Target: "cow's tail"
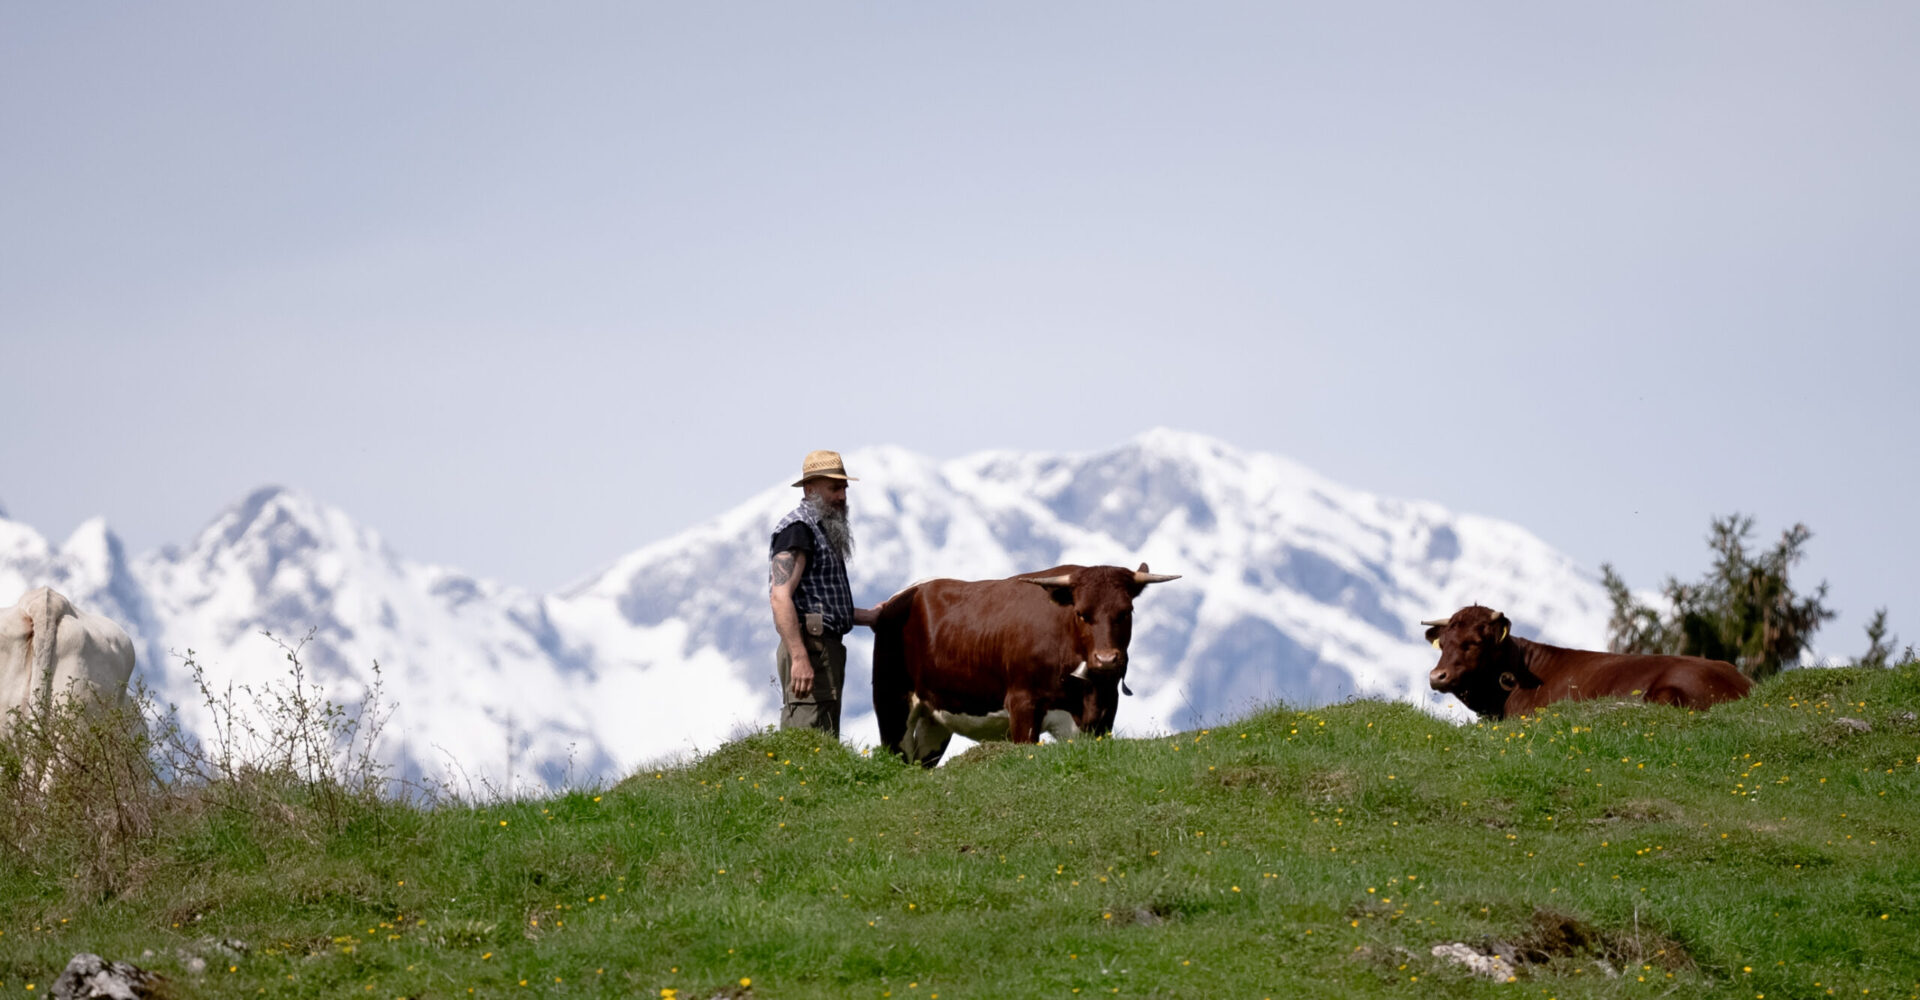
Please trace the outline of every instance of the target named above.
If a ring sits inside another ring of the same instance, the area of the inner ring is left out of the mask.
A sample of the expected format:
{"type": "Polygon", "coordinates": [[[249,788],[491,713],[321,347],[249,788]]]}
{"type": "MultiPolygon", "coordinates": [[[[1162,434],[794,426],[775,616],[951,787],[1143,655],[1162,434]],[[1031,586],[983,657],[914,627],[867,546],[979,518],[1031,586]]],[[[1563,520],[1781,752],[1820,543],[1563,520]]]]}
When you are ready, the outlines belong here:
{"type": "Polygon", "coordinates": [[[873,699],[881,746],[897,755],[901,754],[911,711],[912,682],[908,668],[905,645],[905,633],[918,585],[914,584],[895,594],[877,608],[874,632],[872,675],[873,699]]]}

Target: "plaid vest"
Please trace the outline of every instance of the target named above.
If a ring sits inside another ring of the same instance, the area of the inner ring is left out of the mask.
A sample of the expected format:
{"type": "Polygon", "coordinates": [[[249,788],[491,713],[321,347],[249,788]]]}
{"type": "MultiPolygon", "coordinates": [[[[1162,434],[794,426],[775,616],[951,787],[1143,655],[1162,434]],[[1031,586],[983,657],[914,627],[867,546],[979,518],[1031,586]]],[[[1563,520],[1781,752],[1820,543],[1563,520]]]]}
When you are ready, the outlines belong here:
{"type": "Polygon", "coordinates": [[[842,636],[852,629],[854,606],[844,560],[832,546],[818,523],[818,515],[804,504],[785,516],[774,528],[775,536],[795,522],[805,522],[811,530],[816,543],[795,589],[794,598],[796,610],[803,615],[808,612],[821,612],[826,630],[842,636]]]}

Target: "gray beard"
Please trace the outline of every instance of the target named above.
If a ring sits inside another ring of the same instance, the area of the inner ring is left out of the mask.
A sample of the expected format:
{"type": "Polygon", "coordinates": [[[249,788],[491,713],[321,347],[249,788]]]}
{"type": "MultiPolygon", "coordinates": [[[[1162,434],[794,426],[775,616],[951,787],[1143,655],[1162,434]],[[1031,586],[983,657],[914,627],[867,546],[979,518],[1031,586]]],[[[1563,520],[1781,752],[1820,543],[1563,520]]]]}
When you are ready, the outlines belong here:
{"type": "Polygon", "coordinates": [[[845,510],[832,508],[810,497],[803,500],[803,506],[816,516],[818,525],[830,545],[844,562],[854,549],[854,540],[845,510]]]}

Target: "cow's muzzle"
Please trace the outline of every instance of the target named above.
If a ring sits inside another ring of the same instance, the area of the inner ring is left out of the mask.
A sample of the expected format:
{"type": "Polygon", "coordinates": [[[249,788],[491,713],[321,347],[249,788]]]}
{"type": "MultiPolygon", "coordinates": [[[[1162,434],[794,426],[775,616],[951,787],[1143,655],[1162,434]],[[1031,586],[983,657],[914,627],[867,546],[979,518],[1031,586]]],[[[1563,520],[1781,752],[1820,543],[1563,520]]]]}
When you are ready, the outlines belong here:
{"type": "Polygon", "coordinates": [[[1445,692],[1449,691],[1456,678],[1451,670],[1443,667],[1436,667],[1429,673],[1429,683],[1431,688],[1436,691],[1445,692]]]}
{"type": "Polygon", "coordinates": [[[1134,695],[1125,680],[1125,670],[1127,658],[1123,651],[1110,651],[1098,652],[1087,660],[1081,662],[1069,675],[1082,680],[1089,680],[1094,672],[1104,674],[1119,673],[1119,687],[1122,693],[1128,696],[1134,695]],[[1097,667],[1090,668],[1090,664],[1097,664],[1097,667]]]}
{"type": "Polygon", "coordinates": [[[1086,680],[1093,673],[1105,674],[1124,671],[1127,664],[1127,657],[1124,651],[1110,649],[1096,651],[1080,663],[1072,672],[1072,676],[1086,680]]]}

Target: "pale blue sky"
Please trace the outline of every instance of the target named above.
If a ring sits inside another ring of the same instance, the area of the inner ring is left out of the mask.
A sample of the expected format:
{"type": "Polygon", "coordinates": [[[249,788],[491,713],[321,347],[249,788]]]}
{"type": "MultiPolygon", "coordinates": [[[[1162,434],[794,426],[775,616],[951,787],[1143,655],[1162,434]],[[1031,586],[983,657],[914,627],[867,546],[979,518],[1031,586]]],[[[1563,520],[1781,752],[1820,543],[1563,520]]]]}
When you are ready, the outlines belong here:
{"type": "Polygon", "coordinates": [[[895,444],[943,458],[987,448],[1089,450],[1162,424],[1293,457],[1353,486],[1514,520],[1591,566],[1611,558],[1637,586],[1702,569],[1710,516],[1750,510],[1769,537],[1796,519],[1815,528],[1807,581],[1826,576],[1843,615],[1820,645],[1851,654],[1872,606],[1888,603],[1904,640],[1920,640],[1920,527],[1915,527],[1920,219],[1920,7],[1909,3],[1102,3],[8,4],[0,8],[0,337],[13,373],[0,397],[0,498],[14,516],[56,536],[100,513],[137,549],[184,540],[223,506],[266,481],[298,486],[378,529],[404,554],[550,590],[787,477],[808,448],[895,444]]]}

